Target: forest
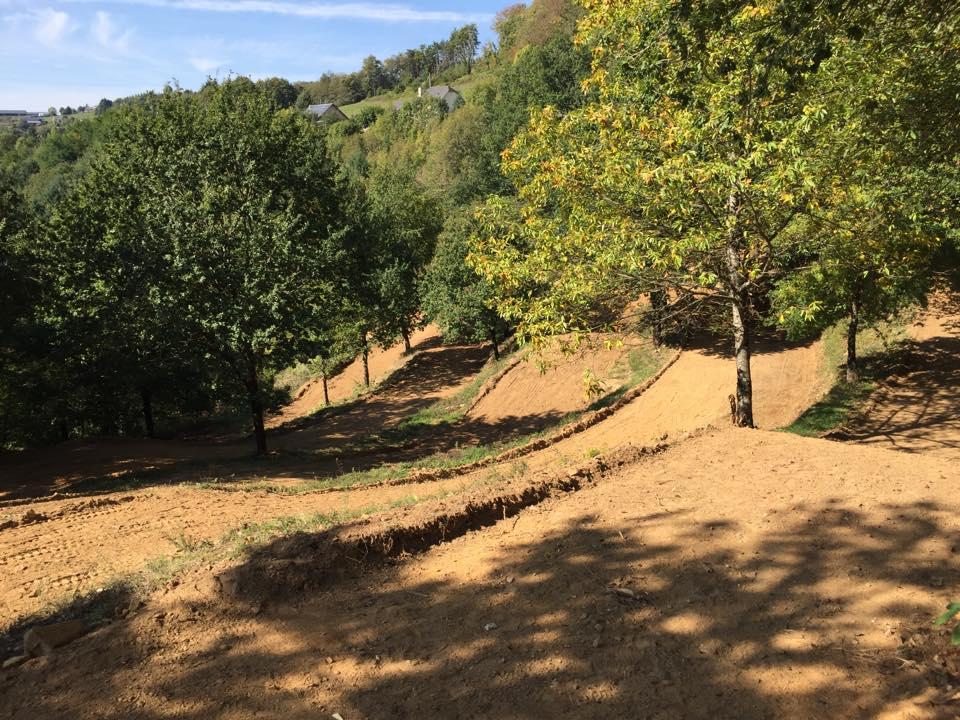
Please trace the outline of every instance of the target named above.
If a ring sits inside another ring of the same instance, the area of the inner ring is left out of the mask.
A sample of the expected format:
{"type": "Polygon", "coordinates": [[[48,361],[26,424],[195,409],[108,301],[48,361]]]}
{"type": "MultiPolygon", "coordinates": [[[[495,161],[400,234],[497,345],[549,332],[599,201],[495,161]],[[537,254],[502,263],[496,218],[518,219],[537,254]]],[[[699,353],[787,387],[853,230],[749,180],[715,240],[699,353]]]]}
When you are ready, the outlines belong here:
{"type": "Polygon", "coordinates": [[[97,435],[162,435],[223,416],[244,416],[261,454],[268,450],[263,416],[285,400],[276,376],[297,363],[324,377],[375,346],[407,341],[414,329],[435,321],[448,341],[489,341],[494,349],[509,334],[538,348],[558,337],[586,342],[590,332],[639,323],[657,340],[711,327],[728,340],[737,360],[732,409],[737,425],[753,426],[750,350],[758,331],[805,338],[841,321],[848,327],[847,378],[858,376],[856,331],[924,298],[935,277],[956,267],[960,82],[957,4],[927,1],[825,0],[802,3],[732,0],[680,3],[664,0],[537,0],[503,10],[496,19],[497,41],[480,51],[476,26],[459,29],[446,41],[380,61],[371,56],[354,76],[328,76],[297,86],[285,80],[213,79],[195,93],[176,87],[99,107],[95,116],[0,136],[0,447],[17,448],[97,435]],[[458,110],[428,98],[328,126],[300,112],[308,102],[352,102],[387,91],[469,74],[483,77],[458,110]]]}

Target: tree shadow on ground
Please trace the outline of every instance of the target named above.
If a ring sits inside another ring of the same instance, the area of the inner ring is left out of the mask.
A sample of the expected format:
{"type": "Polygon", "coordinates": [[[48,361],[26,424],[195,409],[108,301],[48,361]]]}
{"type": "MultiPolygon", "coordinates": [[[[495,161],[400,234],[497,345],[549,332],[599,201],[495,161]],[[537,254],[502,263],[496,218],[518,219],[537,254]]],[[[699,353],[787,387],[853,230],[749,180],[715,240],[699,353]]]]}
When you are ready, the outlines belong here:
{"type": "MultiPolygon", "coordinates": [[[[2,705],[13,718],[97,717],[106,719],[309,718],[457,718],[875,718],[944,681],[936,669],[908,670],[896,655],[900,625],[942,587],[960,585],[960,571],[942,544],[958,535],[952,509],[925,503],[855,507],[839,501],[791,508],[788,517],[751,527],[725,516],[703,522],[687,512],[623,507],[612,498],[598,513],[545,514],[536,508],[433,553],[359,575],[349,562],[341,579],[325,578],[318,589],[290,594],[281,575],[261,578],[279,593],[259,616],[197,595],[181,598],[130,623],[116,624],[46,669],[29,669],[5,690],[2,705]]],[[[926,706],[927,717],[953,717],[960,707],[926,706]]]]}
{"type": "Polygon", "coordinates": [[[906,452],[960,452],[960,420],[956,411],[960,404],[960,337],[936,337],[928,340],[907,342],[901,347],[874,359],[867,367],[867,377],[881,383],[865,410],[856,414],[841,430],[831,435],[832,439],[865,443],[877,443],[906,452]]]}

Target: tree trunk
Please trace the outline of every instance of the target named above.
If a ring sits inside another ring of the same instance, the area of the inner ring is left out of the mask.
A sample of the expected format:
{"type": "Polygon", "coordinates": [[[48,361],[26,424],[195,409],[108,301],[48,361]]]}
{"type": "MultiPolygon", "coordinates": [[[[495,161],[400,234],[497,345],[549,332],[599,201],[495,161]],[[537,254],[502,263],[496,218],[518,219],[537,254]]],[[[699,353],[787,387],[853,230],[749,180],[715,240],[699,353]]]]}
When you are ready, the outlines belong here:
{"type": "Polygon", "coordinates": [[[860,315],[860,289],[859,282],[848,307],[849,319],[847,338],[846,381],[851,383],[859,381],[859,371],[857,353],[857,334],[859,329],[860,315]]]}
{"type": "Polygon", "coordinates": [[[751,350],[752,328],[750,294],[741,275],[740,260],[740,251],[743,238],[742,229],[736,219],[740,211],[740,197],[737,189],[732,189],[728,201],[728,213],[735,219],[728,234],[726,256],[729,288],[733,298],[731,304],[737,382],[733,405],[733,423],[740,427],[754,427],[752,399],[751,350]]]}
{"type": "Polygon", "coordinates": [[[405,327],[401,332],[404,344],[404,350],[405,354],[409,354],[412,350],[411,342],[410,337],[410,333],[405,327]]]}
{"type": "Polygon", "coordinates": [[[490,341],[491,341],[494,359],[498,361],[500,360],[500,353],[498,343],[498,339],[496,327],[495,325],[490,327],[490,341]]]}
{"type": "Polygon", "coordinates": [[[361,332],[360,337],[362,348],[362,358],[364,377],[365,387],[370,388],[369,357],[369,346],[367,340],[367,334],[365,330],[361,332]]]}
{"type": "Polygon", "coordinates": [[[265,455],[267,452],[267,445],[262,401],[259,394],[258,381],[256,374],[252,374],[246,383],[251,410],[257,455],[265,455]]]}
{"type": "Polygon", "coordinates": [[[650,292],[650,297],[652,320],[652,339],[654,347],[658,349],[662,346],[663,340],[663,321],[667,303],[666,292],[662,290],[659,290],[650,292]]]}
{"type": "Polygon", "coordinates": [[[68,424],[66,420],[61,420],[59,424],[59,428],[62,441],[67,442],[69,439],[69,429],[68,424]]]}
{"type": "Polygon", "coordinates": [[[150,390],[146,388],[141,389],[142,408],[145,431],[148,438],[155,438],[155,427],[152,403],[152,394],[150,390]]]}
{"type": "Polygon", "coordinates": [[[322,375],[323,390],[325,406],[329,406],[330,402],[328,388],[328,377],[325,371],[322,375]]]}

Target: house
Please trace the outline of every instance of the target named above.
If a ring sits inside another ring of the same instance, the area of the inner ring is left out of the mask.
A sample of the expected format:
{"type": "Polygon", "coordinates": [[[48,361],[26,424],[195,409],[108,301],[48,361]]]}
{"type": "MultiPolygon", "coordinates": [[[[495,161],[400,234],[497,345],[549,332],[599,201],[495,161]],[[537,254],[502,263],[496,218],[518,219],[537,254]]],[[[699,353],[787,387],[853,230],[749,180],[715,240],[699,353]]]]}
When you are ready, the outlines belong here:
{"type": "Polygon", "coordinates": [[[442,101],[447,105],[450,111],[455,110],[463,101],[461,94],[453,88],[447,85],[432,86],[424,90],[422,87],[418,88],[418,97],[423,97],[425,93],[442,101]]]}
{"type": "Polygon", "coordinates": [[[0,110],[0,124],[15,125],[41,125],[43,122],[39,113],[32,113],[22,110],[0,110]]]}
{"type": "MultiPolygon", "coordinates": [[[[418,88],[418,97],[423,98],[425,94],[438,99],[445,103],[450,111],[455,110],[463,101],[462,95],[452,87],[445,85],[440,86],[432,86],[424,90],[422,86],[418,88]]],[[[400,110],[407,102],[403,100],[396,100],[393,105],[394,110],[400,110]]]]}
{"type": "Polygon", "coordinates": [[[307,106],[307,112],[315,116],[317,119],[332,123],[347,120],[347,116],[333,103],[321,103],[307,106]]]}

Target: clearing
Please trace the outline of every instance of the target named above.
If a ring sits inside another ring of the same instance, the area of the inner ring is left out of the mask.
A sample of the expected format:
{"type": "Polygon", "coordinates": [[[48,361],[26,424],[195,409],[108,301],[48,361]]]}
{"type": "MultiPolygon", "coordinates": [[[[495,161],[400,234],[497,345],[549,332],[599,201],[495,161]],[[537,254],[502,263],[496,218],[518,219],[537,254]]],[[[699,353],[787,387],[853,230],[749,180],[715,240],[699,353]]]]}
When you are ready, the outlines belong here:
{"type": "MultiPolygon", "coordinates": [[[[888,379],[841,433],[847,443],[760,430],[705,429],[728,424],[732,363],[709,342],[680,352],[663,349],[657,379],[610,410],[587,415],[550,439],[459,469],[369,476],[369,484],[319,485],[303,464],[266,463],[223,485],[152,484],[132,489],[87,491],[75,478],[93,476],[79,459],[60,477],[54,456],[29,480],[4,481],[5,508],[15,524],[0,531],[0,592],[8,621],[43,609],[51,599],[104,584],[165,551],[200,559],[182,575],[68,648],[1,674],[2,710],[12,718],[128,718],[373,717],[943,718],[960,716],[960,656],[929,621],[960,589],[955,553],[960,537],[960,499],[957,495],[960,311],[955,298],[940,296],[912,330],[909,370],[888,379]],[[282,517],[300,517],[230,554],[212,552],[227,531],[282,517]],[[26,489],[78,488],[82,494],[29,499],[26,489]],[[631,446],[669,445],[644,453],[631,446]]],[[[387,428],[476,382],[486,359],[481,348],[441,348],[427,343],[377,392],[274,435],[287,453],[305,452],[310,467],[328,462],[325,452],[387,428]]],[[[599,352],[582,362],[554,367],[552,385],[526,364],[507,365],[486,382],[477,402],[456,420],[405,445],[375,447],[371,468],[443,447],[442,437],[472,438],[491,426],[504,438],[526,418],[581,412],[587,403],[569,388],[588,364],[598,376],[615,376],[620,358],[599,352]]],[[[787,425],[823,395],[823,348],[815,345],[760,345],[755,365],[756,420],[769,431],[787,425]]],[[[236,446],[226,441],[179,452],[193,462],[223,463],[236,446]]],[[[203,480],[205,468],[172,462],[182,476],[203,480]]],[[[97,445],[89,449],[97,471],[111,454],[97,445]]]]}

